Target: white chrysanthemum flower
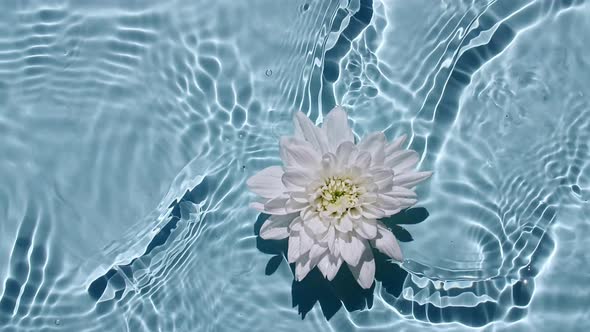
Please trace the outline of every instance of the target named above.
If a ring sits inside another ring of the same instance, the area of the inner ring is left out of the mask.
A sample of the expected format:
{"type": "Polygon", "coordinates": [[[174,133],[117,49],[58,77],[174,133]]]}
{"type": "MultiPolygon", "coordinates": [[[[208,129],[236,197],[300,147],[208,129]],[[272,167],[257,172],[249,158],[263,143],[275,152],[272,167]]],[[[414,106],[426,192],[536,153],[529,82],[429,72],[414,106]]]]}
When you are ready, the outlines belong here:
{"type": "Polygon", "coordinates": [[[253,208],[271,215],[261,227],[260,236],[264,239],[283,239],[288,237],[288,261],[295,264],[295,278],[300,281],[316,266],[328,280],[333,280],[344,261],[362,288],[370,288],[374,280],[375,266],[371,246],[392,258],[402,261],[402,253],[394,235],[379,219],[392,215],[416,203],[415,185],[429,177],[432,172],[417,172],[413,169],[419,158],[416,151],[401,149],[405,140],[403,136],[388,144],[383,133],[377,132],[369,135],[356,144],[346,114],[339,106],[328,114],[322,127],[318,128],[300,111],[294,117],[295,137],[282,137],[280,141],[280,155],[284,166],[271,166],[251,177],[247,183],[251,191],[262,197],[263,201],[252,203],[253,208]]]}

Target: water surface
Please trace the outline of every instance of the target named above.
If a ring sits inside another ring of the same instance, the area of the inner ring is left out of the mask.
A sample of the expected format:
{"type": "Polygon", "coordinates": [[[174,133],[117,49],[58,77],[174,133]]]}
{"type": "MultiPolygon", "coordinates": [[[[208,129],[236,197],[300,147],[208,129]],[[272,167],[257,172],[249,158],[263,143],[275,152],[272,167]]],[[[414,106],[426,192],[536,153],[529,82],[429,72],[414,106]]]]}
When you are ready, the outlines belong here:
{"type": "Polygon", "coordinates": [[[590,56],[590,5],[585,1],[510,0],[398,1],[365,0],[319,1],[116,1],[8,1],[0,4],[0,325],[2,331],[387,331],[472,330],[475,326],[497,331],[583,331],[590,328],[587,318],[590,228],[586,216],[590,214],[590,56]],[[292,284],[292,271],[281,256],[281,244],[262,243],[255,233],[262,217],[249,208],[245,180],[263,167],[279,163],[277,139],[292,132],[291,115],[301,109],[317,122],[337,103],[348,110],[356,135],[383,130],[389,139],[408,133],[410,147],[422,153],[420,168],[434,170],[435,176],[417,189],[423,200],[398,229],[406,259],[400,267],[384,260],[374,289],[364,293],[335,285],[345,306],[311,284],[292,284]]]}

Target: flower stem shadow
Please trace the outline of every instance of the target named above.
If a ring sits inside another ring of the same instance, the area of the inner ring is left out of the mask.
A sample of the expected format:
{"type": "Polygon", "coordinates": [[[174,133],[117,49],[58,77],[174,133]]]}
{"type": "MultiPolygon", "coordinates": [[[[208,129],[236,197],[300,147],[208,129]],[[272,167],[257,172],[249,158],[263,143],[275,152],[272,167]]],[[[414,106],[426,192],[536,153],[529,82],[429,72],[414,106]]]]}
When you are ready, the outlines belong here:
{"type": "MultiPolygon", "coordinates": [[[[303,319],[314,306],[319,303],[322,313],[327,320],[331,319],[343,306],[349,312],[371,308],[373,304],[373,298],[375,283],[368,289],[361,288],[348,268],[344,264],[332,281],[326,280],[317,267],[312,270],[302,281],[293,280],[291,292],[292,298],[292,306],[296,308],[303,319]]],[[[397,298],[401,293],[404,282],[408,273],[385,255],[373,249],[376,267],[375,279],[381,283],[386,292],[397,298]]],[[[266,275],[273,275],[286,260],[288,244],[287,239],[281,240],[263,240],[259,235],[260,228],[269,215],[260,214],[255,222],[254,229],[257,249],[261,252],[272,256],[267,263],[265,270],[266,275]]],[[[393,216],[381,220],[386,226],[390,228],[399,241],[408,242],[414,240],[409,232],[400,225],[422,223],[429,215],[425,208],[419,207],[407,209],[393,216]]],[[[288,264],[294,276],[295,264],[288,264]]]]}

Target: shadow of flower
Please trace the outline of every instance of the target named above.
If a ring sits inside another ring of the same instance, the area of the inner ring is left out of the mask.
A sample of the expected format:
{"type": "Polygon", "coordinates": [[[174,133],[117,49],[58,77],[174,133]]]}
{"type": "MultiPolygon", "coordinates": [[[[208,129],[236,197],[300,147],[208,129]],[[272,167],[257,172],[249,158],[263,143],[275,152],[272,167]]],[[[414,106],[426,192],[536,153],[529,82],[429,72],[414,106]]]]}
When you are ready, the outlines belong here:
{"type": "MultiPolygon", "coordinates": [[[[307,314],[318,302],[325,317],[328,321],[344,306],[346,310],[350,312],[372,307],[375,282],[369,290],[361,288],[348,268],[344,264],[332,281],[326,280],[317,267],[312,270],[302,281],[292,281],[292,306],[297,308],[303,320],[307,314]]],[[[408,273],[396,263],[392,262],[390,258],[376,250],[373,250],[376,265],[375,278],[387,292],[396,298],[400,296],[403,284],[408,273]]],[[[254,226],[257,249],[265,254],[272,255],[267,264],[265,270],[265,275],[273,275],[286,259],[288,244],[288,240],[263,240],[259,235],[260,228],[269,215],[260,214],[254,226]]],[[[417,224],[425,220],[429,215],[426,209],[421,207],[408,209],[388,218],[380,220],[395,234],[400,242],[408,242],[414,240],[409,232],[400,225],[409,224],[417,224]]],[[[295,265],[290,263],[290,269],[294,275],[295,265]]]]}

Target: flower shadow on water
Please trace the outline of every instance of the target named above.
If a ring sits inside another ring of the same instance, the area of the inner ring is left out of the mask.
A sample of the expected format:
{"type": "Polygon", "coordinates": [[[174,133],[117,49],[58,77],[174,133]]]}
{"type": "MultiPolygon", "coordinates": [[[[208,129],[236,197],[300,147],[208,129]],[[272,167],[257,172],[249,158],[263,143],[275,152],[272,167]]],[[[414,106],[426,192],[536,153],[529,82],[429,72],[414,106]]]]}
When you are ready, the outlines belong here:
{"type": "MultiPolygon", "coordinates": [[[[319,302],[323,315],[329,320],[344,306],[346,310],[350,312],[372,307],[375,282],[369,290],[361,288],[346,265],[343,264],[333,281],[326,280],[317,267],[312,270],[302,281],[293,280],[291,293],[292,297],[292,306],[297,308],[303,320],[307,313],[319,302]]],[[[375,278],[377,282],[381,282],[385,291],[397,298],[401,293],[403,284],[408,273],[397,264],[392,262],[389,257],[373,249],[376,269],[375,278]]],[[[282,263],[286,262],[288,243],[288,239],[278,240],[265,240],[258,235],[262,224],[271,216],[264,214],[260,214],[257,219],[254,228],[257,249],[261,252],[272,256],[266,265],[265,274],[271,275],[276,272],[282,263]]],[[[400,242],[408,242],[413,240],[411,234],[400,225],[409,224],[417,224],[425,220],[429,214],[425,208],[420,207],[407,209],[393,216],[380,220],[389,227],[400,242]]],[[[295,264],[290,264],[291,270],[294,276],[295,264]]]]}

